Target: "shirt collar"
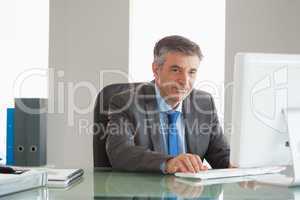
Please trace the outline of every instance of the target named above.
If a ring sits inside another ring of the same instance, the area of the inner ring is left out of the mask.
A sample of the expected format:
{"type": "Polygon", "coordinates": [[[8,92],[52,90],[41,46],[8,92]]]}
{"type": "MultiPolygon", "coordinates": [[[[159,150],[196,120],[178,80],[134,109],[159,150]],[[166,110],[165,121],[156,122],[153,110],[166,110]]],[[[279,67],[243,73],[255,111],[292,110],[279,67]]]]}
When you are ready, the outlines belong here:
{"type": "Polygon", "coordinates": [[[155,82],[156,101],[157,99],[158,108],[160,112],[177,111],[181,113],[182,111],[182,100],[179,104],[175,109],[172,109],[172,108],[164,99],[160,94],[160,91],[158,87],[155,82]]]}

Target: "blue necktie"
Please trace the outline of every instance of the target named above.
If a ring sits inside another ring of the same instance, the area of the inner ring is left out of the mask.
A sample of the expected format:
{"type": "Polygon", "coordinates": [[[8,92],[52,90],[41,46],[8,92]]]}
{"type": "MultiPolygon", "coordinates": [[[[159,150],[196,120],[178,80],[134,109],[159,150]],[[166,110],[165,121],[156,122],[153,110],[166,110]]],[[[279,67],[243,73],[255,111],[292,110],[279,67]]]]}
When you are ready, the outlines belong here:
{"type": "Polygon", "coordinates": [[[169,155],[173,156],[177,156],[179,153],[179,145],[178,132],[176,124],[176,122],[180,114],[180,112],[176,111],[172,111],[172,112],[167,114],[168,118],[168,151],[169,155]]]}

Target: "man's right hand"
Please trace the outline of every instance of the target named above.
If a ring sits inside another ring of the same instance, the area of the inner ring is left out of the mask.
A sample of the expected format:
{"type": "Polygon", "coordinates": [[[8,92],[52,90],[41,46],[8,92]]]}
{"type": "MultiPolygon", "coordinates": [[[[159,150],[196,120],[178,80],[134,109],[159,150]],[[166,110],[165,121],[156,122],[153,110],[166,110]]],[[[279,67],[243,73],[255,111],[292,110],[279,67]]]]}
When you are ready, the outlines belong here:
{"type": "Polygon", "coordinates": [[[181,154],[171,159],[166,162],[166,172],[168,173],[183,172],[187,172],[196,173],[200,171],[207,170],[208,168],[207,166],[202,163],[201,159],[198,155],[192,154],[181,154]]]}

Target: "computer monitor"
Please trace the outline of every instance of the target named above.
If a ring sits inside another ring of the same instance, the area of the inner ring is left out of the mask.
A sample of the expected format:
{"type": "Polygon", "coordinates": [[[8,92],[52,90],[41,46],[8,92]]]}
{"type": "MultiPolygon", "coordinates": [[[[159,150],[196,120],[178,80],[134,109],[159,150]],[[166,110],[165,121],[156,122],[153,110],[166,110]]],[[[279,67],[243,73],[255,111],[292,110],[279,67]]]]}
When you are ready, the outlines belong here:
{"type": "MultiPolygon", "coordinates": [[[[238,53],[235,58],[234,79],[233,85],[232,124],[230,161],[234,166],[243,167],[255,167],[275,165],[287,165],[292,163],[290,145],[289,134],[286,116],[282,113],[287,109],[300,109],[300,55],[273,54],[255,53],[238,53]]],[[[293,144],[299,156],[300,154],[300,145],[298,137],[297,144],[293,144]]],[[[293,128],[296,128],[300,138],[300,116],[299,119],[299,127],[293,122],[293,128]]]]}

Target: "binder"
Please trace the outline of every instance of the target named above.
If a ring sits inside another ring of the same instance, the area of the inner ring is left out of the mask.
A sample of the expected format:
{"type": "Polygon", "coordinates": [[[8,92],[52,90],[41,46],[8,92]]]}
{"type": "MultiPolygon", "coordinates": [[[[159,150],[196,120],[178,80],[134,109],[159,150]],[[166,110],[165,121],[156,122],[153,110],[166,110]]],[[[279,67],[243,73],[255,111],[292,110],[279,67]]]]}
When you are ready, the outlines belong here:
{"type": "Polygon", "coordinates": [[[15,114],[14,118],[15,122],[14,127],[15,139],[14,146],[14,150],[15,166],[37,166],[46,165],[46,145],[47,123],[47,114],[46,110],[47,106],[47,99],[33,98],[15,98],[15,114]]]}
{"type": "Polygon", "coordinates": [[[7,108],[7,136],[6,153],[6,165],[14,165],[14,108],[7,108]]]}

